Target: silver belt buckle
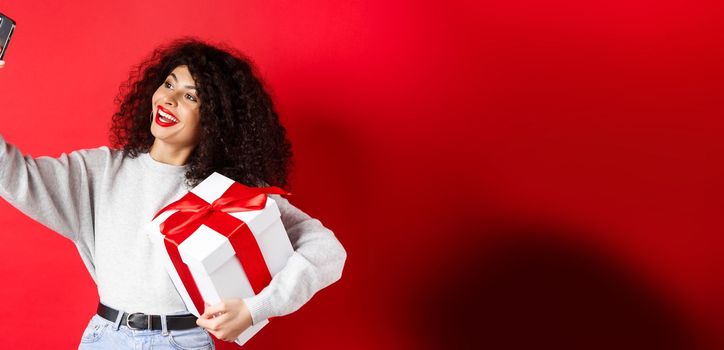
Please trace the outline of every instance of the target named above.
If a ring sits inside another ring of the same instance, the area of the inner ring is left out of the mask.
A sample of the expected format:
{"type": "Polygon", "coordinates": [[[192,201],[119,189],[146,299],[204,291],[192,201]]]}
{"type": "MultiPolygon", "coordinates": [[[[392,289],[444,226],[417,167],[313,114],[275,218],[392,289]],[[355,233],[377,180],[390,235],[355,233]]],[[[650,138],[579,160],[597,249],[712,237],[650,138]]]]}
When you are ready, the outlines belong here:
{"type": "MultiPolygon", "coordinates": [[[[142,315],[144,314],[140,312],[136,312],[128,315],[126,319],[126,326],[134,330],[143,330],[143,328],[137,328],[129,324],[129,321],[132,315],[136,314],[140,314],[142,315]]],[[[151,315],[146,315],[147,317],[147,330],[152,330],[152,320],[151,315]]]]}

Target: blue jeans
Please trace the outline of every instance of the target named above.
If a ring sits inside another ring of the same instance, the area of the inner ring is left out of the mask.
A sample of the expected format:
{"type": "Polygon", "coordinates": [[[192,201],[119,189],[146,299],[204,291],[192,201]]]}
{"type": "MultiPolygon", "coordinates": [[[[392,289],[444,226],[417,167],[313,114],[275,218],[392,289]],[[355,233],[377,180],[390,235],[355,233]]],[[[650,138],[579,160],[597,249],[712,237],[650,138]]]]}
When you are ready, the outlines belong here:
{"type": "Polygon", "coordinates": [[[199,327],[183,330],[166,330],[165,317],[162,321],[163,330],[133,330],[124,325],[120,324],[120,317],[115,323],[96,315],[92,317],[83,334],[79,349],[132,349],[136,350],[155,349],[196,350],[215,350],[210,334],[204,328],[199,327]]]}

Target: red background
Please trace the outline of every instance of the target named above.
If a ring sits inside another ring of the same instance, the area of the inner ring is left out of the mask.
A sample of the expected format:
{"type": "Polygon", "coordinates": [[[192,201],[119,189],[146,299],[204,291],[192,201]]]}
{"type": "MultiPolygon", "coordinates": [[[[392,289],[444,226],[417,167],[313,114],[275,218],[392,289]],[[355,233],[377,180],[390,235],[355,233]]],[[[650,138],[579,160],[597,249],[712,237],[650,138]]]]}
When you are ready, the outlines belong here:
{"type": "MultiPolygon", "coordinates": [[[[485,2],[345,1],[129,1],[107,2],[0,1],[0,10],[20,23],[0,75],[0,134],[33,157],[106,145],[114,97],[131,68],[156,46],[184,34],[228,43],[254,58],[275,99],[294,146],[297,166],[292,179],[293,203],[328,225],[349,251],[342,280],[320,292],[299,311],[280,319],[250,341],[248,349],[293,347],[303,349],[360,348],[449,348],[724,349],[723,188],[721,99],[724,55],[721,9],[705,2],[636,0],[558,1],[493,0],[485,2]]],[[[7,348],[75,348],[98,300],[96,289],[72,244],[0,201],[0,236],[3,315],[0,319],[0,337],[7,348]]]]}

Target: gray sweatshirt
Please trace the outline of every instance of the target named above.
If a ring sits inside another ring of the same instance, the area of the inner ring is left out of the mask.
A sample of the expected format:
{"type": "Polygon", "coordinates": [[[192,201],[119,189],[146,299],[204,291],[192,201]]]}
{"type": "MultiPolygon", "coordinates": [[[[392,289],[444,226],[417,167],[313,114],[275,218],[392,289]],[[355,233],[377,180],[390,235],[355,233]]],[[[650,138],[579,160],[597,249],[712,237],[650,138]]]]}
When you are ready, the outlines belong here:
{"type": "MultiPolygon", "coordinates": [[[[57,158],[23,156],[19,150],[0,135],[0,196],[23,213],[74,242],[86,267],[97,285],[100,301],[109,306],[128,312],[141,312],[149,314],[169,314],[183,312],[186,308],[166,271],[161,258],[142,229],[162,207],[184,195],[189,190],[184,183],[185,167],[158,162],[145,152],[136,158],[124,157],[122,152],[105,146],[64,153],[57,158]]],[[[346,251],[330,230],[280,196],[272,195],[279,207],[282,220],[295,251],[286,265],[258,295],[244,299],[255,324],[270,317],[282,316],[297,310],[318,291],[340,279],[346,258],[346,251]]]]}

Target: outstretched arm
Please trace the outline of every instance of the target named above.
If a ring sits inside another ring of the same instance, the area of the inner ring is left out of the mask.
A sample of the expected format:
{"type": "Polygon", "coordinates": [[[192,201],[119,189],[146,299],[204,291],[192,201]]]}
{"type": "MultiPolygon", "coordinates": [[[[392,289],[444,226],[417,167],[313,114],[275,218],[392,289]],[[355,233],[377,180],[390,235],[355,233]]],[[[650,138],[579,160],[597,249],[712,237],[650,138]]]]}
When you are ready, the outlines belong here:
{"type": "Polygon", "coordinates": [[[77,242],[82,233],[89,234],[93,233],[94,185],[95,179],[91,177],[93,166],[102,166],[102,160],[109,158],[109,150],[105,147],[95,149],[75,151],[69,154],[63,153],[58,159],[45,156],[34,158],[29,155],[25,156],[13,145],[6,142],[0,134],[0,196],[23,213],[67,238],[77,242]]]}

